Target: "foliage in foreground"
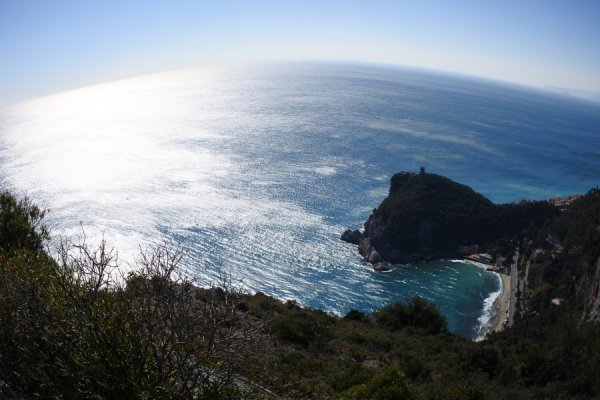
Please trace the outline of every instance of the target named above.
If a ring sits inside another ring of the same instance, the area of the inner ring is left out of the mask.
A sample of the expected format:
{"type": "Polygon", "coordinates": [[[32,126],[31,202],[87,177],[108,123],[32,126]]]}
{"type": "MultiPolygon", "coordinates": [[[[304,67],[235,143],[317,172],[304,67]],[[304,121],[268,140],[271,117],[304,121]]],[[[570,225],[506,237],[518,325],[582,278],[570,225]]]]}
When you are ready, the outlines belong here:
{"type": "Polygon", "coordinates": [[[237,398],[252,392],[250,385],[236,384],[237,376],[259,351],[261,322],[244,320],[236,308],[241,296],[225,287],[218,290],[200,290],[177,272],[180,253],[161,247],[140,253],[137,270],[126,277],[117,276],[120,270],[115,253],[103,243],[95,250],[82,243],[62,243],[55,257],[51,259],[40,245],[46,234],[44,228],[33,226],[44,215],[26,201],[17,202],[3,193],[0,214],[0,388],[44,398],[150,398],[154,399],[237,398]]]}
{"type": "Polygon", "coordinates": [[[417,297],[406,304],[389,305],[371,315],[354,310],[342,318],[320,311],[302,308],[292,301],[285,303],[261,293],[246,295],[228,285],[203,290],[181,275],[177,268],[181,253],[161,247],[140,253],[137,269],[126,277],[120,277],[117,256],[103,243],[95,250],[82,243],[64,243],[52,258],[42,249],[47,233],[41,224],[43,213],[30,204],[3,193],[0,204],[0,397],[12,395],[28,398],[103,399],[121,398],[184,399],[282,398],[299,399],[487,399],[529,398],[578,399],[596,398],[600,393],[600,339],[598,325],[580,321],[581,309],[576,302],[561,308],[545,308],[526,319],[518,320],[513,328],[477,344],[447,332],[444,318],[434,306],[417,297]]]}

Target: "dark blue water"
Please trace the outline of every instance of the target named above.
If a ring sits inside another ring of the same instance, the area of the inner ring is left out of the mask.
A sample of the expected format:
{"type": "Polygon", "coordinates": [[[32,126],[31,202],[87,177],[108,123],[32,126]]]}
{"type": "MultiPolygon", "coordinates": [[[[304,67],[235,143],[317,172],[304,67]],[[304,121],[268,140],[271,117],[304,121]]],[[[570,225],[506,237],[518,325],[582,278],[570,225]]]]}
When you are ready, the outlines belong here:
{"type": "Polygon", "coordinates": [[[485,302],[498,288],[498,277],[474,266],[449,261],[401,267],[387,274],[376,273],[359,258],[355,248],[338,240],[345,228],[358,228],[387,194],[391,174],[403,170],[416,171],[421,166],[470,186],[497,202],[538,199],[584,192],[600,182],[600,107],[591,103],[564,98],[526,88],[458,76],[389,67],[343,64],[267,64],[219,71],[194,70],[160,74],[91,87],[32,101],[0,111],[0,182],[18,191],[26,190],[35,200],[52,209],[50,220],[56,235],[78,235],[81,221],[89,239],[94,240],[104,233],[131,265],[139,244],[169,241],[180,244],[185,252],[184,267],[203,284],[216,284],[228,277],[250,290],[260,290],[285,299],[296,298],[300,303],[342,314],[353,308],[367,311],[418,294],[436,303],[448,318],[450,330],[472,338],[481,333],[485,302]]]}

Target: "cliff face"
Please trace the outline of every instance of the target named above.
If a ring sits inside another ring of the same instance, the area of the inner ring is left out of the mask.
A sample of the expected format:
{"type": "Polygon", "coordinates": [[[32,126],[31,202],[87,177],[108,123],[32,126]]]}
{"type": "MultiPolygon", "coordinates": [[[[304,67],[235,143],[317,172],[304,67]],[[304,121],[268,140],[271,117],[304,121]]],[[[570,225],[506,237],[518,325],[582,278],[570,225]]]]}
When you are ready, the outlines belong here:
{"type": "Polygon", "coordinates": [[[392,177],[389,194],[364,223],[364,232],[348,232],[345,239],[358,245],[359,253],[378,270],[387,268],[390,264],[411,262],[435,258],[456,256],[458,247],[475,245],[493,252],[512,254],[515,246],[520,245],[522,257],[519,263],[519,279],[526,279],[522,303],[527,309],[522,311],[540,310],[565,300],[583,311],[583,320],[600,320],[600,190],[594,189],[560,210],[548,201],[526,202],[496,205],[470,188],[438,175],[401,172],[392,177]],[[530,266],[526,277],[525,264],[530,266]]]}
{"type": "Polygon", "coordinates": [[[574,200],[557,208],[554,201],[526,202],[496,205],[466,186],[435,174],[416,174],[403,172],[392,177],[389,194],[364,223],[364,232],[350,231],[344,236],[357,244],[360,254],[378,270],[385,270],[391,265],[435,258],[456,256],[458,246],[477,246],[499,256],[511,255],[517,245],[521,249],[517,269],[520,290],[516,313],[517,322],[531,318],[542,324],[552,324],[558,315],[573,316],[580,321],[600,322],[600,189],[594,189],[582,196],[573,196],[574,200]]]}
{"type": "Polygon", "coordinates": [[[594,273],[591,277],[587,276],[583,278],[580,287],[585,299],[584,308],[584,318],[589,320],[598,321],[600,320],[600,257],[598,257],[595,263],[594,273]]]}
{"type": "Polygon", "coordinates": [[[537,236],[532,235],[525,248],[530,255],[531,271],[528,277],[529,292],[526,301],[528,308],[536,310],[546,307],[555,299],[565,300],[583,311],[582,319],[596,321],[600,320],[600,191],[594,189],[569,206],[559,215],[538,232],[537,236]]]}
{"type": "Polygon", "coordinates": [[[394,263],[400,263],[429,258],[436,258],[455,255],[459,246],[478,245],[487,245],[502,237],[511,237],[533,224],[538,225],[558,211],[546,202],[533,202],[505,205],[496,205],[486,198],[469,187],[435,174],[402,172],[392,176],[389,194],[368,218],[364,225],[364,238],[359,247],[361,254],[372,263],[383,261],[394,263]]]}

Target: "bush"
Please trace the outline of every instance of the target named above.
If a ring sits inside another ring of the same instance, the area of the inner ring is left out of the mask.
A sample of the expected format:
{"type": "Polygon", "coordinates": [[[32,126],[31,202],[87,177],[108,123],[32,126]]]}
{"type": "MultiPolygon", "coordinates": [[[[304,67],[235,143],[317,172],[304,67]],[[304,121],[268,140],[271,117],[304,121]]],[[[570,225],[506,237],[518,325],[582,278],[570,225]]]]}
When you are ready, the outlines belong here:
{"type": "Polygon", "coordinates": [[[116,254],[104,241],[95,249],[82,242],[62,242],[54,259],[43,251],[43,244],[48,235],[42,224],[43,212],[26,200],[20,201],[3,192],[0,200],[0,393],[24,393],[36,397],[74,399],[93,398],[213,399],[240,398],[251,386],[238,384],[237,377],[246,366],[256,365],[255,358],[259,353],[262,325],[260,321],[247,320],[244,313],[237,310],[241,294],[226,287],[218,290],[201,290],[177,272],[182,252],[162,246],[141,252],[136,269],[124,282],[119,275],[120,269],[116,254]]]}
{"type": "Polygon", "coordinates": [[[355,386],[343,393],[342,398],[349,399],[395,400],[411,400],[424,399],[424,396],[415,388],[409,385],[403,372],[398,367],[390,366],[381,372],[376,374],[368,383],[355,386]]]}
{"type": "Polygon", "coordinates": [[[428,333],[434,334],[447,331],[447,323],[446,318],[442,315],[434,304],[428,302],[417,296],[412,299],[406,305],[398,303],[387,306],[381,309],[375,313],[375,322],[386,329],[397,330],[407,327],[413,327],[421,329],[428,333]]]}
{"type": "Polygon", "coordinates": [[[48,230],[42,223],[45,213],[36,206],[27,198],[19,200],[6,191],[0,194],[0,253],[4,253],[8,255],[19,249],[28,249],[34,251],[41,251],[43,246],[43,242],[48,239],[48,230]]]}
{"type": "Polygon", "coordinates": [[[368,322],[370,321],[369,317],[364,313],[360,311],[353,309],[352,308],[344,317],[344,319],[347,320],[355,321],[368,322]]]}
{"type": "Polygon", "coordinates": [[[335,321],[335,319],[322,311],[311,311],[292,309],[278,316],[273,323],[273,330],[280,339],[301,345],[306,347],[313,343],[326,341],[331,335],[330,327],[335,321]]]}

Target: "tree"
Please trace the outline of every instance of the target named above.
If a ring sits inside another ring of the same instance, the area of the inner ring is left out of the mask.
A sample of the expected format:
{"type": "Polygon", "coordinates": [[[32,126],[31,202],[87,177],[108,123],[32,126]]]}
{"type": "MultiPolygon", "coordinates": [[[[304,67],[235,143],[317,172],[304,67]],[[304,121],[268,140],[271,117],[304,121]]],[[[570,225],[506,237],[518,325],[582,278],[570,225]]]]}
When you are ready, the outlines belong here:
{"type": "Polygon", "coordinates": [[[243,294],[226,279],[220,287],[200,288],[182,273],[179,266],[182,256],[180,249],[164,246],[156,246],[141,251],[134,270],[125,277],[117,254],[103,239],[97,247],[89,247],[84,234],[78,241],[62,240],[52,258],[42,247],[48,235],[42,224],[44,214],[27,200],[18,200],[4,192],[0,198],[0,398],[8,387],[10,392],[69,399],[91,398],[218,399],[249,397],[255,388],[244,376],[250,374],[256,375],[263,335],[263,325],[237,308],[243,294]]]}
{"type": "Polygon", "coordinates": [[[395,330],[401,329],[409,326],[422,329],[429,333],[438,333],[447,331],[447,323],[446,318],[442,315],[434,304],[430,303],[418,296],[415,296],[406,304],[397,303],[386,306],[379,310],[375,314],[375,321],[380,325],[388,329],[395,330]]]}
{"type": "Polygon", "coordinates": [[[15,251],[21,248],[25,248],[36,251],[41,251],[45,240],[49,237],[48,230],[42,223],[45,212],[35,205],[33,205],[27,196],[19,200],[8,192],[0,192],[0,256],[3,252],[6,255],[15,251]]]}

